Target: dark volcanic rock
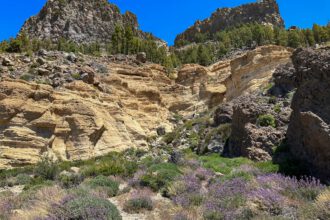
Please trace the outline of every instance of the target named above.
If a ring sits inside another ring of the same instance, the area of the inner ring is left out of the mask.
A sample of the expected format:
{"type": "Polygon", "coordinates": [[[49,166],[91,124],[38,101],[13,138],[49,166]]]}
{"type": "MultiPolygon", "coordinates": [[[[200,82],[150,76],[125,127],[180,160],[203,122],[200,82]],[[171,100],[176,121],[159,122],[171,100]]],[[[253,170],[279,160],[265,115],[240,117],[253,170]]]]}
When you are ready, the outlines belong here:
{"type": "Polygon", "coordinates": [[[296,70],[295,75],[297,80],[298,88],[293,98],[292,105],[293,110],[287,135],[288,141],[292,154],[298,158],[308,163],[316,175],[325,179],[330,179],[330,48],[326,49],[318,50],[314,51],[310,49],[304,50],[300,49],[295,52],[292,59],[296,70]]]}
{"type": "Polygon", "coordinates": [[[34,16],[27,20],[21,30],[21,32],[25,32],[30,38],[45,39],[50,39],[54,41],[57,41],[62,38],[69,39],[77,43],[87,43],[100,42],[105,43],[110,41],[115,29],[116,25],[129,26],[141,37],[145,36],[146,34],[139,30],[136,16],[130,12],[126,12],[125,14],[121,14],[119,8],[115,5],[110,3],[106,0],[48,0],[46,4],[39,13],[38,15],[34,16]]]}
{"type": "Polygon", "coordinates": [[[232,122],[233,108],[233,100],[232,102],[224,103],[219,106],[214,113],[214,122],[215,126],[219,126],[221,124],[231,123],[232,122]]]}
{"type": "Polygon", "coordinates": [[[284,96],[289,92],[295,89],[297,86],[295,71],[294,66],[293,68],[292,62],[288,64],[284,65],[277,68],[273,75],[275,85],[271,88],[269,92],[271,95],[278,96],[284,96]]]}
{"type": "Polygon", "coordinates": [[[197,33],[213,34],[221,30],[223,30],[229,27],[235,26],[240,24],[257,22],[255,23],[268,24],[280,27],[284,27],[284,22],[280,14],[278,5],[276,0],[263,0],[257,3],[246,4],[235,8],[227,8],[219,9],[211,15],[211,17],[203,21],[198,21],[192,26],[184,32],[182,34],[178,35],[175,41],[176,43],[181,40],[186,40],[190,42],[196,42],[195,38],[197,33]]]}
{"type": "Polygon", "coordinates": [[[259,95],[248,95],[237,98],[233,107],[232,126],[232,132],[227,146],[224,153],[227,156],[243,156],[258,161],[264,161],[271,160],[275,148],[280,145],[285,137],[285,133],[287,128],[288,119],[291,109],[282,105],[279,112],[274,111],[276,105],[281,105],[279,99],[276,104],[274,104],[269,102],[269,97],[264,97],[258,94],[259,95]],[[268,126],[261,126],[259,123],[259,118],[263,115],[272,115],[275,120],[276,127],[268,126]]]}

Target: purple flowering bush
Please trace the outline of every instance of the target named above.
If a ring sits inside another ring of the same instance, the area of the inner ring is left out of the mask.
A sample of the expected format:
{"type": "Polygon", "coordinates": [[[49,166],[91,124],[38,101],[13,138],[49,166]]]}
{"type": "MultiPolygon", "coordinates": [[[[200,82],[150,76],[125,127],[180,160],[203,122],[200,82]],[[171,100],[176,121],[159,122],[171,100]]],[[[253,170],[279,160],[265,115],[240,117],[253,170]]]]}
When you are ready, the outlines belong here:
{"type": "Polygon", "coordinates": [[[72,192],[66,196],[65,196],[59,203],[55,204],[54,203],[48,218],[50,220],[60,219],[64,220],[75,219],[85,219],[116,220],[122,220],[121,216],[117,208],[111,202],[106,199],[94,196],[83,190],[77,190],[79,191],[72,192]]]}
{"type": "Polygon", "coordinates": [[[151,192],[147,190],[139,190],[141,191],[137,191],[133,192],[129,199],[125,202],[124,207],[124,211],[128,213],[138,213],[145,210],[151,211],[154,207],[154,204],[151,198],[151,192]]]}
{"type": "Polygon", "coordinates": [[[243,208],[246,203],[246,199],[250,189],[251,188],[248,182],[240,178],[224,181],[217,181],[209,186],[209,190],[207,196],[203,205],[203,214],[205,219],[235,219],[241,217],[243,214],[243,208]]]}
{"type": "Polygon", "coordinates": [[[11,192],[5,191],[7,192],[1,192],[0,195],[0,219],[9,219],[10,216],[13,209],[14,209],[13,196],[11,192]]]}
{"type": "Polygon", "coordinates": [[[274,189],[264,188],[259,188],[249,193],[248,198],[258,204],[260,206],[258,206],[260,210],[265,211],[272,215],[279,215],[281,214],[285,204],[285,198],[275,190],[274,189]]]}
{"type": "Polygon", "coordinates": [[[175,204],[185,207],[194,206],[199,206],[202,202],[204,198],[205,194],[204,196],[203,188],[205,192],[205,190],[202,185],[203,181],[207,179],[208,178],[210,173],[203,169],[204,168],[200,168],[193,172],[187,173],[187,174],[181,177],[175,182],[168,187],[168,195],[171,197],[175,204]]]}

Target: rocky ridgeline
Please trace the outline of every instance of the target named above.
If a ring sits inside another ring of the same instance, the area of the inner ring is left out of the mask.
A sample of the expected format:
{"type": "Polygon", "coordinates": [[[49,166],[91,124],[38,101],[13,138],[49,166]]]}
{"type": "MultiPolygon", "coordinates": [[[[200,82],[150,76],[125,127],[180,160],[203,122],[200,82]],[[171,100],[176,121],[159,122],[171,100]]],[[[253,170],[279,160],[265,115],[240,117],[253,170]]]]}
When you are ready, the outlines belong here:
{"type": "Polygon", "coordinates": [[[108,2],[108,0],[48,0],[46,4],[39,13],[39,14],[28,19],[22,27],[20,33],[25,32],[30,38],[34,38],[42,40],[49,39],[56,41],[62,38],[73,41],[77,43],[82,43],[86,44],[98,42],[106,43],[111,41],[112,34],[114,33],[116,25],[131,27],[133,31],[142,38],[147,35],[138,29],[137,17],[133,13],[129,12],[122,14],[117,6],[108,2]]]}
{"type": "Polygon", "coordinates": [[[169,78],[164,67],[150,63],[144,63],[144,54],[140,54],[136,57],[128,56],[93,57],[80,54],[69,54],[61,52],[41,51],[30,57],[19,54],[1,54],[0,63],[1,74],[0,93],[0,168],[6,168],[36,163],[45,154],[61,160],[78,160],[103,155],[111,151],[121,151],[132,147],[144,149],[148,147],[148,137],[170,132],[176,123],[176,116],[188,117],[199,112],[206,111],[218,105],[224,101],[233,99],[243,94],[248,94],[262,87],[271,77],[276,66],[290,62],[291,51],[285,48],[276,46],[264,46],[248,52],[232,59],[221,61],[210,66],[206,67],[194,64],[186,65],[173,74],[176,79],[169,78]]]}
{"type": "Polygon", "coordinates": [[[219,31],[242,24],[250,23],[254,23],[254,22],[262,24],[275,26],[280,27],[284,27],[284,21],[280,14],[278,5],[276,0],[263,0],[257,3],[246,4],[235,8],[227,8],[219,9],[211,15],[211,17],[206,19],[202,21],[198,21],[192,26],[182,33],[177,36],[175,42],[183,41],[196,42],[196,35],[200,33],[204,34],[208,34],[212,35],[219,31]]]}

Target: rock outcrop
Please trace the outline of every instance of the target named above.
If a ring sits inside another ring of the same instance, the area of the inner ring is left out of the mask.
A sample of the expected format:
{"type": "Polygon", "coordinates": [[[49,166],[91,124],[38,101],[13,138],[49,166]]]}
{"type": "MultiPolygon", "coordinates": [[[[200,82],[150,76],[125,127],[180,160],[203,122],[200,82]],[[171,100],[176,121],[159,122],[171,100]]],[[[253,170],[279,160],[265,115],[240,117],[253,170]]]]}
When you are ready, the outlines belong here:
{"type": "Polygon", "coordinates": [[[176,37],[176,43],[182,40],[192,42],[196,42],[196,36],[198,33],[207,34],[211,35],[217,32],[225,29],[231,27],[246,23],[258,23],[280,27],[284,27],[284,22],[280,14],[278,5],[276,0],[263,0],[256,3],[247,4],[234,8],[227,8],[219,9],[211,15],[211,17],[203,21],[198,21],[192,26],[182,33],[176,37]]]}
{"type": "MultiPolygon", "coordinates": [[[[274,100],[270,97],[264,96],[257,92],[256,94],[239,97],[233,101],[233,112],[231,124],[232,133],[229,139],[228,145],[224,152],[225,155],[230,156],[244,156],[256,161],[263,161],[272,160],[272,157],[276,149],[281,143],[284,140],[290,117],[291,111],[290,107],[283,104],[284,99],[278,99],[274,100]],[[274,120],[274,125],[263,123],[263,118],[267,117],[270,120],[274,120]]],[[[217,113],[221,115],[214,115],[218,118],[224,113],[218,110],[217,113]]]]}
{"type": "Polygon", "coordinates": [[[314,51],[310,49],[303,50],[299,49],[293,54],[293,62],[295,69],[295,73],[298,88],[293,98],[292,105],[293,110],[287,135],[288,140],[292,154],[306,163],[310,166],[312,171],[317,175],[325,179],[330,179],[330,96],[330,49],[326,48],[314,51]]]}
{"type": "Polygon", "coordinates": [[[28,19],[22,27],[20,33],[25,32],[30,38],[43,39],[50,39],[54,41],[57,41],[62,38],[85,44],[98,42],[105,43],[110,42],[113,33],[114,33],[116,25],[131,27],[134,32],[141,37],[145,37],[147,35],[139,30],[136,16],[133,13],[129,12],[122,14],[117,6],[108,2],[108,0],[48,0],[46,4],[39,13],[39,14],[28,19]]]}
{"type": "Polygon", "coordinates": [[[147,148],[147,141],[148,137],[169,132],[173,127],[172,120],[176,115],[189,116],[210,109],[226,100],[231,100],[243,94],[248,94],[260,88],[269,80],[276,66],[290,61],[291,51],[285,48],[274,46],[264,46],[233,59],[219,62],[209,67],[204,67],[197,65],[187,65],[178,71],[176,80],[170,79],[167,75],[165,68],[156,64],[136,62],[136,56],[93,57],[82,55],[67,54],[62,52],[41,51],[30,58],[20,54],[2,54],[0,60],[10,60],[13,66],[6,66],[0,65],[1,76],[0,87],[0,169],[20,166],[36,163],[44,155],[52,156],[54,159],[71,160],[85,159],[105,154],[111,151],[121,151],[128,148],[147,148]]]}

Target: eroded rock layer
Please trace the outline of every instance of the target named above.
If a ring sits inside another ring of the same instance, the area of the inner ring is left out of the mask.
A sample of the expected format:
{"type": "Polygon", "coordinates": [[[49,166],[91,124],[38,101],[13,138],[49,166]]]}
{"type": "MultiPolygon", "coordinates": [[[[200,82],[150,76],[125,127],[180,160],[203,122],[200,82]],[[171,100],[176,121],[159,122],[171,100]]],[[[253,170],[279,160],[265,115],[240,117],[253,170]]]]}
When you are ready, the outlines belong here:
{"type": "Polygon", "coordinates": [[[277,65],[289,62],[291,53],[288,49],[276,46],[264,46],[233,59],[219,62],[209,67],[204,67],[197,65],[187,65],[178,71],[176,80],[169,79],[163,66],[152,64],[138,64],[134,58],[92,57],[81,55],[77,57],[59,52],[39,53],[30,58],[19,55],[2,55],[1,75],[0,88],[0,168],[7,168],[36,163],[44,155],[52,156],[54,159],[71,160],[85,159],[105,154],[111,151],[120,151],[131,147],[140,148],[148,148],[147,138],[151,136],[157,135],[157,130],[171,131],[173,125],[171,121],[175,115],[190,115],[200,111],[209,109],[225,101],[258,89],[268,81],[277,65]],[[25,73],[30,72],[29,78],[25,73]],[[19,80],[19,78],[31,81],[19,80]],[[8,66],[8,62],[13,65],[8,66]]]}

